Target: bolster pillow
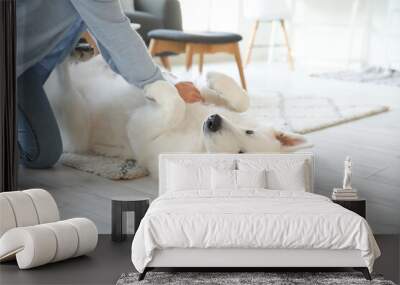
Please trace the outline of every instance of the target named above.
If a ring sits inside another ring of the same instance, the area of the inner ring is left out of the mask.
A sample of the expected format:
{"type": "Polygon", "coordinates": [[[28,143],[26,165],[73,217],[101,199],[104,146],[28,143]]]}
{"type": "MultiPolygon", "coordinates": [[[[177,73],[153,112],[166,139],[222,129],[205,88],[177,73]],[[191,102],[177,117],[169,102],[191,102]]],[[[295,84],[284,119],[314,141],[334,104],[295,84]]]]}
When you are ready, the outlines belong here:
{"type": "Polygon", "coordinates": [[[0,237],[9,230],[16,227],[23,227],[46,223],[54,222],[59,220],[59,212],[55,201],[49,192],[42,189],[29,189],[31,190],[6,192],[0,193],[0,237]]]}
{"type": "Polygon", "coordinates": [[[75,218],[67,220],[44,224],[10,229],[0,238],[0,261],[10,260],[16,258],[18,265],[20,269],[26,269],[82,255],[94,250],[97,244],[98,234],[95,224],[91,221],[85,218],[75,218]]]}

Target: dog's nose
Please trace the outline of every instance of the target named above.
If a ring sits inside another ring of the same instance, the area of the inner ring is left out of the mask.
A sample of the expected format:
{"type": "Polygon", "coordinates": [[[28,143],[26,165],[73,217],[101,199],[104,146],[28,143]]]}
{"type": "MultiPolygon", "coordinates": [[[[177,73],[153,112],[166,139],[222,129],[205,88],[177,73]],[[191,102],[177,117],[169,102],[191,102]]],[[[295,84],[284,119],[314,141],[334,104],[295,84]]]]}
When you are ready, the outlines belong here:
{"type": "Polygon", "coordinates": [[[218,114],[214,114],[214,115],[209,116],[206,122],[206,127],[209,131],[213,132],[217,132],[221,127],[222,123],[222,118],[218,114]]]}

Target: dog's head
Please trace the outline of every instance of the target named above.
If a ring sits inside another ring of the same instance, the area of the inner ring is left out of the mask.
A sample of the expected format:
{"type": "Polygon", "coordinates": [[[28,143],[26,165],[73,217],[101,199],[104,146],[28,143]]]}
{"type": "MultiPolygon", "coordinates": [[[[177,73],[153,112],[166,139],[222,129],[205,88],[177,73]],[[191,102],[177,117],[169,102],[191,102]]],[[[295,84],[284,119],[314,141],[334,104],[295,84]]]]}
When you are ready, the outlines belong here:
{"type": "Polygon", "coordinates": [[[271,152],[282,152],[282,153],[295,151],[302,148],[310,147],[304,136],[296,134],[279,131],[272,128],[252,129],[248,129],[237,126],[219,114],[215,114],[210,116],[204,121],[203,126],[204,142],[207,152],[244,153],[248,152],[252,153],[271,152]]]}

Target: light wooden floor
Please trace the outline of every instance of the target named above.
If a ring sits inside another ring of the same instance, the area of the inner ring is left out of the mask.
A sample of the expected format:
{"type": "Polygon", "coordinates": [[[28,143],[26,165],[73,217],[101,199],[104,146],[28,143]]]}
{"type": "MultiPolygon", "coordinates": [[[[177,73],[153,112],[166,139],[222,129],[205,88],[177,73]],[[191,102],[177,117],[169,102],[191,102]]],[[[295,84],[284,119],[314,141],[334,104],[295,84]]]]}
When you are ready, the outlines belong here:
{"type": "MultiPolygon", "coordinates": [[[[346,155],[352,155],[354,166],[354,185],[367,200],[367,211],[368,219],[375,233],[400,233],[400,88],[314,79],[309,78],[301,72],[289,73],[286,66],[276,65],[272,67],[259,63],[252,63],[246,71],[250,94],[261,94],[266,90],[280,91],[286,94],[312,94],[330,97],[355,103],[383,104],[391,106],[392,110],[387,113],[359,120],[312,133],[306,135],[314,144],[312,151],[316,158],[316,173],[315,188],[317,193],[329,196],[333,187],[340,186],[342,177],[343,161],[346,155]]],[[[95,221],[101,233],[110,233],[111,197],[121,195],[156,197],[157,183],[147,178],[131,181],[112,181],[72,169],[58,164],[55,168],[47,170],[38,170],[20,169],[20,188],[42,187],[50,191],[54,196],[61,210],[62,218],[85,216],[95,221]]],[[[236,70],[233,64],[206,65],[206,70],[220,70],[237,77],[236,70]]],[[[181,68],[174,69],[179,73],[181,68]]]]}

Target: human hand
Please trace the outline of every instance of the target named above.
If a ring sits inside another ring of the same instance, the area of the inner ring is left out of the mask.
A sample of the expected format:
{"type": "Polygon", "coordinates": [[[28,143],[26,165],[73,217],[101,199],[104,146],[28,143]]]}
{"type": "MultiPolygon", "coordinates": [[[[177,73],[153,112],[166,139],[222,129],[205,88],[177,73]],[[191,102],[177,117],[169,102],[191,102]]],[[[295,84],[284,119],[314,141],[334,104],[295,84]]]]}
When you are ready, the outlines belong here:
{"type": "Polygon", "coordinates": [[[188,82],[184,81],[186,82],[180,82],[174,85],[177,89],[179,94],[186,103],[193,103],[197,102],[204,101],[203,97],[201,96],[200,91],[196,88],[192,82],[188,82]]]}

